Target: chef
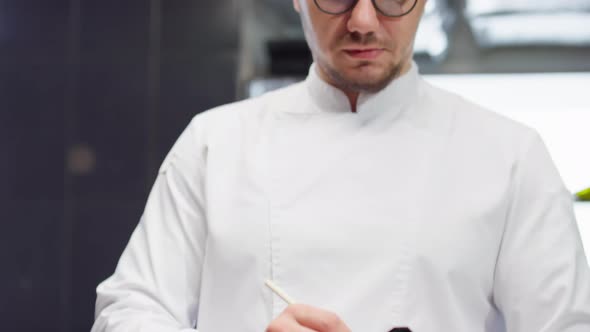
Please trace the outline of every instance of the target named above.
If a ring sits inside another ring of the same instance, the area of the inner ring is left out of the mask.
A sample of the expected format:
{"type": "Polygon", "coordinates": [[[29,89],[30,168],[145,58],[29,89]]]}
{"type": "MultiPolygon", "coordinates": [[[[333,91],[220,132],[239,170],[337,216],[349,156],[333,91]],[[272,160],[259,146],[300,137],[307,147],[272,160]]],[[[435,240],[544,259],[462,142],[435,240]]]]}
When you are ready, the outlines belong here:
{"type": "Polygon", "coordinates": [[[203,332],[386,332],[390,331],[533,332],[590,332],[590,273],[572,210],[572,201],[537,132],[424,82],[412,57],[412,45],[426,0],[292,0],[299,14],[314,62],[305,81],[263,96],[223,106],[197,115],[178,140],[162,164],[141,219],[119,261],[114,274],[98,286],[94,332],[198,331],[203,332]],[[281,289],[279,293],[267,288],[268,280],[281,289]]]}

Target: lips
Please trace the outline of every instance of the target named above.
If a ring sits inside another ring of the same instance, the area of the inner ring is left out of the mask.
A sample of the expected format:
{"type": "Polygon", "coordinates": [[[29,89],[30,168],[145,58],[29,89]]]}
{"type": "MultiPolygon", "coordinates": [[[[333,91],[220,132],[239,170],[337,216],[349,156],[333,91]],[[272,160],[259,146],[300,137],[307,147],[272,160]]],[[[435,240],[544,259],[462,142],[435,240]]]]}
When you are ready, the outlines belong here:
{"type": "Polygon", "coordinates": [[[349,56],[353,58],[359,59],[363,59],[367,60],[368,59],[375,59],[380,55],[382,54],[384,50],[379,48],[372,48],[368,49],[345,49],[344,52],[349,56]]]}

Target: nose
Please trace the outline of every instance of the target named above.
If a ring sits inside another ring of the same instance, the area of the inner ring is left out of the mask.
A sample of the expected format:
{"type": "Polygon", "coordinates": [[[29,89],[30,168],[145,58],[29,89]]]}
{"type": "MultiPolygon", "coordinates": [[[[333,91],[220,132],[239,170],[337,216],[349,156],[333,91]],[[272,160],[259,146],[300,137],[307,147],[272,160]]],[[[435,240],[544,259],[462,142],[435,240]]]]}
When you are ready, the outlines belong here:
{"type": "Polygon", "coordinates": [[[347,25],[349,32],[356,32],[362,34],[366,34],[377,31],[379,23],[378,13],[371,0],[359,0],[351,12],[347,25]]]}

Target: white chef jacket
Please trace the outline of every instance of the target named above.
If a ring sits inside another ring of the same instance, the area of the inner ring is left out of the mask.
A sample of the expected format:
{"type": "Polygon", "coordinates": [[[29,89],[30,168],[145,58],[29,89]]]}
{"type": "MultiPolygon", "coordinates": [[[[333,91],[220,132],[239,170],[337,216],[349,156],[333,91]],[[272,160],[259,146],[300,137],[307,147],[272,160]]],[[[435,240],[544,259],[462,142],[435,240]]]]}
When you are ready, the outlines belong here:
{"type": "Polygon", "coordinates": [[[263,284],[270,278],[297,301],[336,312],[354,332],[386,332],[396,326],[408,326],[415,332],[453,331],[468,332],[590,332],[590,273],[572,211],[572,201],[536,132],[424,82],[414,64],[410,71],[376,94],[360,94],[357,113],[352,113],[345,95],[319,78],[313,66],[306,81],[256,98],[227,105],[197,115],[176,143],[162,165],[143,214],[113,275],[98,286],[94,332],[198,331],[203,332],[261,332],[287,305],[263,284]]]}

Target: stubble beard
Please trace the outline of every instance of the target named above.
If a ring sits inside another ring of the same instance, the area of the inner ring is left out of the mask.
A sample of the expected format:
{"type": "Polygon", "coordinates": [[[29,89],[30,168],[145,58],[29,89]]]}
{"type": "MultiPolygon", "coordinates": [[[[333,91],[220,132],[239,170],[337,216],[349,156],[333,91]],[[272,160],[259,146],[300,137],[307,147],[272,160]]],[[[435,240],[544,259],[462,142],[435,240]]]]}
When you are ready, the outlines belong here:
{"type": "MultiPolygon", "coordinates": [[[[395,60],[386,64],[386,67],[376,74],[372,75],[362,72],[372,70],[370,67],[375,64],[370,61],[361,61],[354,66],[356,67],[348,69],[357,72],[347,76],[346,70],[340,70],[330,63],[325,59],[318,58],[316,61],[328,77],[332,84],[341,89],[348,92],[358,93],[363,92],[375,93],[380,91],[385,88],[388,84],[398,77],[402,69],[402,61],[395,62],[395,60]]],[[[375,46],[384,45],[383,41],[378,40],[377,36],[373,33],[362,35],[356,32],[347,34],[340,43],[350,45],[375,46]]]]}
{"type": "MultiPolygon", "coordinates": [[[[314,50],[319,48],[314,37],[313,30],[307,16],[302,16],[303,29],[307,41],[312,53],[314,60],[327,77],[331,84],[345,92],[359,93],[363,92],[374,93],[379,92],[400,75],[403,67],[403,61],[389,63],[382,73],[379,77],[373,78],[360,79],[357,77],[349,77],[345,76],[344,72],[338,69],[320,56],[316,57],[314,50]]],[[[347,42],[353,44],[367,45],[374,44],[379,44],[376,36],[372,33],[364,36],[358,33],[350,33],[343,38],[342,42],[347,42]]],[[[362,61],[357,66],[356,70],[362,71],[362,66],[371,66],[371,62],[367,61],[362,61]]]]}
{"type": "MultiPolygon", "coordinates": [[[[391,82],[398,77],[403,66],[399,63],[390,63],[378,77],[369,77],[365,78],[345,76],[344,72],[335,68],[326,61],[317,59],[319,65],[328,77],[333,85],[344,91],[348,92],[359,93],[363,92],[372,93],[376,93],[382,90],[391,82]]],[[[368,61],[363,61],[358,64],[354,70],[362,71],[363,67],[373,65],[368,61]]],[[[361,72],[357,75],[363,75],[361,72]]]]}

